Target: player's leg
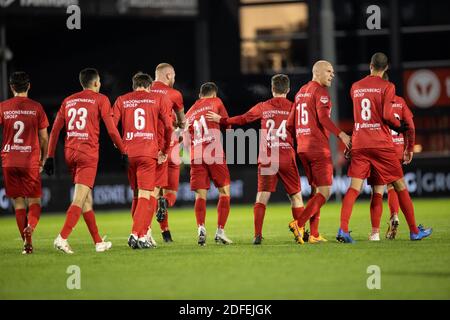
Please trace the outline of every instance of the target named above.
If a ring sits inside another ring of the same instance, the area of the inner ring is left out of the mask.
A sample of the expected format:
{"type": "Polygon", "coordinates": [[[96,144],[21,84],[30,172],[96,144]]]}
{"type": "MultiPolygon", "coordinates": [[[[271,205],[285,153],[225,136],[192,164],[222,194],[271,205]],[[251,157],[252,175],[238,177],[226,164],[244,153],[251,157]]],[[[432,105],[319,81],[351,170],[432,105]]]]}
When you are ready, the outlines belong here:
{"type": "Polygon", "coordinates": [[[369,236],[369,240],[374,241],[379,241],[380,239],[379,235],[380,227],[380,223],[382,214],[383,204],[382,202],[384,190],[384,185],[379,185],[377,184],[372,187],[372,191],[370,207],[371,224],[372,228],[371,233],[369,236]]]}
{"type": "Polygon", "coordinates": [[[390,218],[388,224],[388,229],[386,233],[386,238],[391,240],[395,239],[397,232],[399,224],[398,214],[399,210],[399,200],[396,192],[391,182],[387,185],[388,203],[390,211],[390,218]]]}
{"type": "Polygon", "coordinates": [[[133,222],[132,231],[129,238],[129,246],[134,249],[139,248],[145,249],[154,247],[147,236],[151,221],[156,210],[155,185],[155,172],[157,164],[156,160],[148,157],[144,157],[136,159],[136,171],[138,194],[138,199],[134,216],[133,217],[133,222]]]}
{"type": "Polygon", "coordinates": [[[104,241],[100,235],[98,229],[97,223],[96,222],[95,213],[93,209],[93,202],[92,191],[91,189],[83,206],[83,217],[86,224],[93,240],[96,248],[96,252],[102,252],[106,251],[110,249],[112,245],[112,243],[108,241],[104,241]]]}
{"type": "Polygon", "coordinates": [[[206,230],[205,226],[206,210],[206,205],[207,189],[195,189],[195,203],[194,208],[198,230],[198,244],[203,247],[206,243],[206,230]]]}
{"type": "MultiPolygon", "coordinates": [[[[310,227],[310,231],[311,235],[315,238],[319,238],[320,237],[319,230],[320,212],[320,208],[309,220],[310,227]]],[[[310,198],[314,197],[318,191],[316,187],[312,186],[311,187],[311,194],[310,198]]],[[[304,241],[307,236],[309,242],[309,235],[307,235],[307,231],[305,229],[305,232],[304,241]]],[[[325,241],[327,240],[322,237],[325,241]]]]}
{"type": "Polygon", "coordinates": [[[396,180],[393,184],[394,188],[398,196],[400,208],[404,214],[410,230],[410,240],[420,240],[432,234],[432,228],[425,228],[421,225],[417,226],[415,221],[414,208],[410,196],[403,178],[396,180]]]}
{"type": "Polygon", "coordinates": [[[168,208],[173,206],[176,200],[177,190],[163,189],[163,194],[158,200],[158,207],[157,211],[162,218],[159,222],[162,235],[164,242],[171,242],[173,241],[170,230],[169,225],[169,219],[168,208]]]}
{"type": "Polygon", "coordinates": [[[71,254],[73,252],[68,243],[67,240],[73,229],[76,225],[81,215],[83,206],[88,195],[91,190],[89,186],[82,184],[76,183],[74,189],[73,200],[71,204],[66,213],[66,219],[64,225],[54,243],[55,248],[67,253],[71,254]]]}
{"type": "Polygon", "coordinates": [[[354,242],[349,233],[348,227],[352,212],[353,207],[356,200],[361,192],[364,180],[359,178],[352,177],[350,186],[347,191],[343,199],[342,203],[340,219],[340,227],[337,234],[336,238],[339,242],[352,243],[354,242]]]}
{"type": "Polygon", "coordinates": [[[11,198],[15,212],[17,226],[19,230],[22,240],[26,241],[25,240],[24,230],[28,224],[27,217],[26,202],[24,197],[17,197],[12,199],[11,198]]]}
{"type": "MultiPolygon", "coordinates": [[[[311,153],[303,155],[304,163],[307,163],[311,177],[310,178],[311,185],[316,186],[316,193],[308,202],[305,208],[296,221],[298,226],[303,227],[310,218],[319,212],[321,208],[329,198],[331,190],[333,169],[330,155],[317,153],[311,153]]],[[[298,235],[294,227],[294,234],[296,237],[296,241],[301,244],[304,242],[303,237],[304,228],[299,228],[298,235]]],[[[290,229],[294,226],[290,225],[290,229]]]]}
{"type": "Polygon", "coordinates": [[[226,235],[224,229],[229,216],[230,208],[230,184],[218,188],[219,192],[219,198],[217,206],[218,217],[217,228],[215,238],[216,243],[230,244],[233,242],[226,235]]]}
{"type": "Polygon", "coordinates": [[[270,198],[271,192],[265,191],[258,191],[257,194],[255,203],[253,208],[254,214],[254,237],[253,244],[257,245],[261,244],[262,240],[262,231],[264,218],[267,205],[270,198]]]}

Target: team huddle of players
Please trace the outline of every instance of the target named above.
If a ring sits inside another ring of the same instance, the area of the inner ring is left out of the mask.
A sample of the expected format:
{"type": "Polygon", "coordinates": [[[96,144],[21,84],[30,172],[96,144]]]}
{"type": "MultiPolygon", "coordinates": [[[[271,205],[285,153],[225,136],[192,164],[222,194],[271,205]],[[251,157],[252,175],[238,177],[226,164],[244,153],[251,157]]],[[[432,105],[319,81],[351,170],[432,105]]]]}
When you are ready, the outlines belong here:
{"type": "Polygon", "coordinates": [[[229,118],[221,99],[217,97],[218,87],[212,82],[204,83],[200,89],[199,98],[185,115],[182,94],[173,88],[176,70],[168,63],[158,64],[155,71],[155,82],[148,74],[138,73],[132,77],[133,91],[117,98],[112,108],[108,98],[100,93],[100,77],[96,69],[83,69],[79,76],[83,90],[68,97],[64,100],[54,122],[49,139],[47,132],[48,121],[41,105],[27,97],[31,82],[25,72],[16,72],[10,76],[10,85],[15,97],[0,103],[0,123],[3,127],[2,164],[7,196],[13,200],[18,228],[24,241],[23,254],[33,253],[32,236],[40,216],[41,170],[52,176],[54,172],[54,157],[59,134],[64,127],[66,133],[64,153],[67,166],[75,184],[72,202],[67,211],[64,225],[54,242],[55,248],[67,253],[73,253],[67,240],[82,214],[95,244],[96,252],[109,250],[112,244],[100,237],[93,209],[92,190],[97,172],[99,123],[102,119],[113,142],[121,154],[122,165],[127,168],[129,182],[134,194],[131,211],[133,222],[127,245],[134,249],[144,249],[157,247],[151,232],[151,223],[155,212],[165,242],[172,241],[168,223],[168,208],[175,204],[179,175],[179,142],[190,147],[190,183],[195,195],[194,209],[198,228],[198,245],[206,245],[206,195],[212,181],[219,190],[217,230],[214,239],[217,243],[232,244],[224,230],[230,210],[230,177],[220,137],[221,129],[261,120],[260,152],[258,160],[258,190],[254,207],[254,245],[261,244],[263,223],[267,203],[280,178],[291,202],[293,221],[288,224],[298,244],[327,242],[319,232],[320,210],[330,196],[333,176],[333,169],[329,144],[330,132],[338,137],[346,147],[346,156],[351,161],[348,174],[351,178],[351,184],[343,200],[341,212],[341,224],[336,237],[339,242],[353,243],[348,226],[353,206],[366,178],[373,189],[370,208],[372,229],[369,240],[380,240],[379,234],[384,187],[388,184],[388,197],[391,213],[387,238],[394,239],[398,228],[398,212],[400,207],[409,226],[411,240],[419,240],[430,235],[433,229],[416,225],[413,205],[403,179],[402,163],[407,164],[412,160],[414,141],[414,126],[411,113],[402,98],[395,96],[395,86],[387,80],[388,59],[383,53],[375,53],[370,61],[370,75],[353,84],[350,92],[353,102],[355,126],[351,138],[331,121],[331,100],[327,90],[335,75],[330,62],[320,60],[313,65],[313,79],[300,88],[293,103],[286,98],[290,87],[289,77],[280,73],[272,77],[271,84],[273,98],[257,104],[244,114],[229,118]],[[301,193],[300,177],[296,162],[298,155],[312,189],[312,198],[304,205],[301,193]],[[310,223],[310,234],[304,231],[308,219],[310,223]],[[117,129],[120,122],[123,135],[117,129]]]}

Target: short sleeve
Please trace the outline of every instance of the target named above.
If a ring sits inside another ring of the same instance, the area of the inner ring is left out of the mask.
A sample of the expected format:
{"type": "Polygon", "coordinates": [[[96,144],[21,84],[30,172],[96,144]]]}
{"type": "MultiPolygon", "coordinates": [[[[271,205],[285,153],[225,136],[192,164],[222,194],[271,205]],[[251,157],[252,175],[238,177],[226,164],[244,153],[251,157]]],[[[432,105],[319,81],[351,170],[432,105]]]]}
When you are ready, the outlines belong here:
{"type": "Polygon", "coordinates": [[[179,111],[184,109],[183,98],[181,92],[178,92],[180,91],[174,89],[171,95],[172,107],[174,111],[179,111]]]}
{"type": "Polygon", "coordinates": [[[45,112],[42,106],[40,105],[39,104],[38,115],[39,129],[43,129],[48,127],[49,126],[49,122],[45,112]]]}

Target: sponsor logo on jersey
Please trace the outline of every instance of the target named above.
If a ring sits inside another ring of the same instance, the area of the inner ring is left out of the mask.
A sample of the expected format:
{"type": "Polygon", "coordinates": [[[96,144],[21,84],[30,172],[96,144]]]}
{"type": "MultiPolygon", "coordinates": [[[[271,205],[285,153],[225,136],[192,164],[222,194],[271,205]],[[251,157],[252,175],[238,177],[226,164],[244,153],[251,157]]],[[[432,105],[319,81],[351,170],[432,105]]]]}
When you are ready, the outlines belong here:
{"type": "Polygon", "coordinates": [[[328,103],[329,102],[329,98],[326,96],[321,96],[320,98],[320,102],[324,104],[328,103]]]}

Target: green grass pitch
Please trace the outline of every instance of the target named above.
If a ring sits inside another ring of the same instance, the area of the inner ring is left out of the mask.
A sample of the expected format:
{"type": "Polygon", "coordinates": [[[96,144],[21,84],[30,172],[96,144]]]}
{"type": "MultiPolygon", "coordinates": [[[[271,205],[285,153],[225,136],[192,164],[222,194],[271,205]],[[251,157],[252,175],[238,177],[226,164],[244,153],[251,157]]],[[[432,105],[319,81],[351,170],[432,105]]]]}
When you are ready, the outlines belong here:
{"type": "MultiPolygon", "coordinates": [[[[450,199],[434,200],[414,200],[417,222],[435,228],[431,238],[416,242],[409,241],[409,234],[404,217],[400,217],[400,231],[395,241],[382,240],[376,243],[367,241],[370,225],[369,202],[357,201],[350,224],[356,244],[339,244],[334,240],[339,223],[340,204],[334,203],[326,204],[321,211],[321,232],[330,242],[316,245],[297,245],[287,227],[292,215],[287,204],[269,204],[264,225],[264,240],[261,246],[252,246],[253,228],[253,212],[251,206],[232,206],[226,232],[235,243],[229,246],[217,245],[213,241],[217,216],[215,207],[209,206],[207,212],[208,241],[206,248],[196,245],[196,229],[193,208],[170,210],[170,222],[174,243],[162,244],[158,222],[153,222],[154,237],[158,242],[158,248],[149,250],[131,250],[126,244],[131,224],[130,214],[124,211],[110,212],[97,212],[97,220],[101,234],[107,234],[114,245],[109,252],[96,253],[82,217],[69,240],[75,255],[69,256],[53,249],[52,244],[64,221],[64,215],[43,215],[34,237],[35,254],[27,256],[21,255],[21,245],[14,217],[0,218],[0,299],[450,299],[450,199]],[[81,290],[68,290],[66,283],[69,276],[66,272],[69,265],[78,265],[81,271],[81,290]],[[369,276],[366,269],[371,265],[379,265],[381,273],[381,289],[368,290],[366,282],[369,276]]],[[[384,236],[388,209],[385,203],[382,221],[382,233],[384,236]]]]}

